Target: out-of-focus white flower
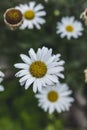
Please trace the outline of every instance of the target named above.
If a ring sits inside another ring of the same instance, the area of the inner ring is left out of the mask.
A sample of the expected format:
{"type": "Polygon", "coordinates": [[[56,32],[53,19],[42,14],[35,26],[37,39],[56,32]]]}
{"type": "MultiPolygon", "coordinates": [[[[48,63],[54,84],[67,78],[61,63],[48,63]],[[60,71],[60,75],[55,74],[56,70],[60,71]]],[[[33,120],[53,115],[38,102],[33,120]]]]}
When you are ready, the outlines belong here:
{"type": "Polygon", "coordinates": [[[85,81],[87,84],[87,69],[84,70],[85,81]]]}
{"type": "Polygon", "coordinates": [[[83,28],[81,22],[80,22],[76,20],[73,19],[76,19],[72,16],[73,17],[63,17],[60,23],[59,21],[57,24],[57,34],[60,34],[60,37],[63,38],[66,36],[69,41],[72,37],[76,39],[77,38],[82,35],[83,28]]]}
{"type": "Polygon", "coordinates": [[[24,20],[22,26],[21,25],[20,29],[25,29],[27,27],[29,29],[33,29],[34,27],[34,26],[38,29],[40,29],[42,24],[46,23],[45,22],[44,18],[41,18],[46,15],[46,12],[42,9],[44,9],[44,6],[42,4],[34,5],[37,3],[33,1],[34,2],[29,2],[29,5],[25,4],[20,4],[19,6],[15,7],[15,8],[20,10],[22,13],[24,17],[24,20]]]}
{"type": "Polygon", "coordinates": [[[64,61],[62,60],[60,60],[60,54],[54,55],[52,55],[52,49],[49,49],[45,47],[43,47],[38,49],[37,53],[36,54],[32,48],[29,51],[29,56],[25,55],[26,54],[22,54],[20,55],[21,59],[25,62],[23,63],[18,63],[14,65],[17,68],[21,69],[20,71],[16,73],[16,77],[21,77],[21,79],[19,81],[21,85],[24,85],[25,83],[25,89],[28,89],[31,84],[33,83],[33,91],[36,92],[37,90],[41,91],[43,86],[50,85],[54,83],[56,83],[60,80],[57,78],[61,77],[59,78],[64,78],[64,75],[60,72],[64,70],[63,63],[64,65],[64,61]]]}
{"type": "MultiPolygon", "coordinates": [[[[4,77],[4,74],[1,70],[0,72],[0,84],[2,82],[4,77]]],[[[0,87],[0,92],[4,91],[4,88],[1,84],[0,87]]]]}
{"type": "Polygon", "coordinates": [[[66,84],[62,84],[58,83],[53,86],[49,86],[45,88],[43,88],[41,92],[37,93],[35,96],[38,100],[39,104],[38,102],[38,106],[42,108],[43,109],[45,110],[43,111],[48,111],[50,114],[54,112],[55,110],[60,113],[64,111],[68,111],[69,110],[71,105],[72,105],[72,103],[74,100],[74,98],[70,97],[71,92],[72,93],[71,89],[70,91],[68,87],[66,84]]]}
{"type": "Polygon", "coordinates": [[[87,27],[87,8],[81,13],[80,17],[84,22],[87,27]]]}
{"type": "Polygon", "coordinates": [[[50,0],[45,0],[43,1],[48,2],[50,0]]]}

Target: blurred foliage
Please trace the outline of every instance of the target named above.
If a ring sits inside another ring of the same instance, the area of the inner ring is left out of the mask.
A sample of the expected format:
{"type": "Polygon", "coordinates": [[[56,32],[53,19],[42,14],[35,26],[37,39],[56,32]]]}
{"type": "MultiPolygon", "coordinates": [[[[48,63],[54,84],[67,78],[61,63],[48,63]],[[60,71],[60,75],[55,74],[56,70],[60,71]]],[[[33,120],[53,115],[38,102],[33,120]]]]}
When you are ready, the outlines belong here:
{"type": "Polygon", "coordinates": [[[86,0],[54,0],[50,0],[46,3],[42,0],[36,0],[37,3],[42,3],[44,6],[47,13],[46,18],[45,16],[46,22],[46,24],[42,25],[41,31],[34,28],[35,29],[31,30],[27,29],[23,30],[18,29],[14,31],[9,30],[5,25],[4,21],[3,20],[3,15],[6,9],[17,6],[21,3],[27,3],[30,1],[28,0],[24,0],[26,1],[20,0],[1,0],[0,3],[0,49],[0,61],[3,72],[7,74],[7,77],[3,83],[5,87],[5,92],[1,93],[0,94],[0,130],[35,130],[66,130],[63,117],[61,116],[55,120],[56,121],[51,123],[51,122],[48,117],[47,113],[44,112],[44,111],[37,107],[37,101],[34,96],[34,94],[32,91],[32,85],[27,91],[22,87],[19,85],[18,81],[19,80],[14,77],[14,75],[16,71],[13,66],[16,63],[21,61],[19,55],[21,53],[27,54],[29,49],[33,47],[36,51],[39,47],[45,46],[51,48],[53,48],[53,52],[56,54],[57,53],[61,53],[61,58],[66,61],[65,66],[65,79],[61,82],[66,82],[70,87],[76,91],[81,91],[79,92],[83,93],[84,85],[84,78],[83,71],[87,66],[87,62],[86,58],[87,54],[87,27],[86,27],[83,22],[84,29],[83,36],[82,36],[76,40],[76,39],[69,40],[69,42],[66,38],[62,39],[61,39],[59,35],[56,34],[56,23],[64,16],[75,16],[77,20],[80,20],[80,15],[84,9],[87,5],[87,4],[86,0]],[[55,10],[59,11],[59,15],[55,15],[55,10]],[[9,73],[13,73],[10,77],[9,73]]]}

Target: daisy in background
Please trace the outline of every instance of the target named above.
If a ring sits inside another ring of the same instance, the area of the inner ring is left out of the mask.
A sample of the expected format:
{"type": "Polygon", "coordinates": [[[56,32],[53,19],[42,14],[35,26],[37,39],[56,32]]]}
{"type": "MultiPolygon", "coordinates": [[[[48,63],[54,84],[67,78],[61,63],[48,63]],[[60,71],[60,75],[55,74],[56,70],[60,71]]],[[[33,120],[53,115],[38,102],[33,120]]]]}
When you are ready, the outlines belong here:
{"type": "Polygon", "coordinates": [[[64,70],[63,63],[64,65],[64,61],[62,60],[60,60],[60,54],[54,55],[52,53],[52,49],[49,49],[45,47],[44,47],[37,49],[37,53],[36,54],[32,48],[28,51],[29,55],[30,56],[24,55],[26,54],[21,54],[20,56],[24,63],[18,63],[14,65],[17,68],[21,69],[20,71],[16,73],[16,77],[21,77],[19,81],[21,85],[24,85],[25,83],[25,89],[28,89],[31,84],[33,83],[33,91],[36,92],[37,90],[42,91],[42,87],[48,85],[55,84],[53,83],[58,83],[59,79],[59,77],[62,78],[64,78],[64,75],[60,72],[64,70]]]}
{"type": "Polygon", "coordinates": [[[34,26],[38,29],[42,28],[40,26],[45,23],[44,17],[43,19],[42,17],[46,15],[46,13],[44,10],[43,12],[44,6],[41,4],[36,5],[36,2],[32,1],[34,2],[29,2],[28,6],[27,4],[20,4],[19,6],[15,7],[15,8],[20,10],[22,13],[24,17],[24,19],[23,23],[20,28],[21,29],[25,29],[27,27],[29,29],[33,29],[34,27],[34,26]]]}
{"type": "Polygon", "coordinates": [[[57,24],[57,34],[60,34],[60,37],[63,38],[66,36],[69,41],[72,37],[76,39],[77,38],[82,35],[83,27],[81,23],[82,22],[80,22],[74,19],[76,18],[72,17],[74,16],[70,17],[66,16],[68,17],[63,17],[60,23],[59,21],[57,24]]]}
{"type": "Polygon", "coordinates": [[[4,21],[7,26],[12,30],[14,30],[21,26],[23,22],[23,16],[20,10],[14,8],[10,8],[6,10],[3,16],[4,16],[4,21]]]}
{"type": "MultiPolygon", "coordinates": [[[[0,71],[0,84],[2,82],[4,77],[4,73],[0,71]]],[[[4,91],[4,88],[1,84],[0,87],[0,92],[4,91]]]]}
{"type": "Polygon", "coordinates": [[[67,84],[62,84],[58,83],[53,86],[49,86],[45,88],[43,88],[41,92],[37,93],[35,96],[38,100],[39,104],[37,105],[42,108],[42,110],[43,108],[45,112],[48,111],[50,115],[51,114],[55,111],[55,110],[60,113],[64,111],[68,111],[69,110],[71,106],[73,101],[74,101],[74,98],[70,97],[70,94],[73,92],[68,88],[67,84]]]}
{"type": "Polygon", "coordinates": [[[49,0],[43,0],[47,3],[49,0]]]}

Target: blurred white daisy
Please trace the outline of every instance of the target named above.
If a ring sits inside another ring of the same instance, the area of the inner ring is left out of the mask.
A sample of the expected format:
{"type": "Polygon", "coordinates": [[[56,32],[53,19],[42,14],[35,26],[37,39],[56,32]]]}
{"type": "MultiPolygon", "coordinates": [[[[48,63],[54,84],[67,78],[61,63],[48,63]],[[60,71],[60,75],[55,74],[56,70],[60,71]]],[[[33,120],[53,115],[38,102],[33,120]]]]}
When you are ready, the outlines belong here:
{"type": "Polygon", "coordinates": [[[60,23],[59,21],[57,24],[57,34],[60,34],[61,38],[64,38],[66,36],[69,41],[72,37],[76,39],[77,38],[82,35],[83,27],[82,28],[82,23],[76,20],[75,19],[73,16],[71,17],[63,17],[60,23]]]}
{"type": "MultiPolygon", "coordinates": [[[[4,77],[4,73],[0,71],[0,84],[2,82],[4,77]]],[[[0,92],[4,91],[4,88],[1,84],[0,87],[0,92]]]]}
{"type": "Polygon", "coordinates": [[[46,2],[48,2],[48,0],[43,0],[46,2]]]}
{"type": "Polygon", "coordinates": [[[38,29],[42,28],[40,26],[45,23],[44,17],[43,19],[42,17],[46,15],[46,12],[42,9],[44,9],[44,6],[41,4],[39,4],[35,6],[36,2],[32,1],[34,2],[29,2],[29,5],[25,4],[21,4],[18,6],[14,8],[19,9],[22,13],[24,17],[24,19],[23,23],[20,28],[21,29],[26,29],[24,28],[28,27],[28,29],[33,29],[34,27],[34,26],[38,29]]]}
{"type": "Polygon", "coordinates": [[[50,85],[54,83],[56,83],[60,80],[57,78],[61,77],[59,78],[64,78],[64,75],[60,72],[64,70],[63,63],[64,65],[64,61],[62,60],[60,60],[60,54],[54,55],[52,55],[52,49],[49,49],[45,47],[43,47],[38,49],[37,53],[36,54],[32,48],[29,51],[29,56],[25,55],[26,54],[21,54],[20,56],[24,63],[18,63],[14,65],[17,68],[21,69],[17,74],[16,72],[16,77],[22,77],[19,81],[21,85],[24,85],[25,83],[25,89],[28,89],[31,84],[33,83],[33,91],[36,92],[37,90],[41,91],[43,86],[50,85]]]}
{"type": "Polygon", "coordinates": [[[67,84],[62,84],[58,83],[53,86],[49,86],[45,88],[43,88],[41,92],[37,93],[35,96],[38,100],[39,104],[37,105],[43,109],[45,110],[43,111],[48,111],[50,114],[54,112],[55,110],[60,113],[64,111],[68,111],[69,110],[71,105],[72,105],[72,103],[74,100],[74,98],[70,97],[70,94],[73,92],[68,88],[67,84]]]}

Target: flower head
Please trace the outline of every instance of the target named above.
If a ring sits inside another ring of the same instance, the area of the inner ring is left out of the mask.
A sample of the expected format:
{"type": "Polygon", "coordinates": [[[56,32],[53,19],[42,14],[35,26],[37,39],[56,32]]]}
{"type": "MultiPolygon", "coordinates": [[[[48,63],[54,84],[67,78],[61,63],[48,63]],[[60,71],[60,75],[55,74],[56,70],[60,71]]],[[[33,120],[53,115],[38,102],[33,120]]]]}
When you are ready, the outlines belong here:
{"type": "Polygon", "coordinates": [[[9,8],[9,10],[8,8],[4,14],[4,21],[8,27],[12,30],[16,29],[18,27],[22,24],[23,20],[23,16],[20,10],[13,8],[9,8]]]}
{"type": "MultiPolygon", "coordinates": [[[[4,77],[4,73],[0,71],[0,84],[2,82],[4,77]]],[[[4,88],[1,84],[0,87],[0,92],[4,91],[4,88]]]]}
{"type": "Polygon", "coordinates": [[[43,111],[48,111],[50,114],[54,112],[55,110],[60,113],[60,112],[64,111],[68,111],[69,110],[71,105],[73,104],[71,103],[75,100],[71,97],[70,96],[71,92],[72,93],[71,89],[70,91],[68,87],[66,84],[62,84],[58,83],[52,86],[49,86],[45,88],[43,88],[41,92],[37,93],[35,96],[38,100],[39,104],[38,105],[43,109],[45,110],[43,111]]]}
{"type": "Polygon", "coordinates": [[[84,22],[87,27],[87,8],[81,13],[80,17],[84,22]]]}
{"type": "Polygon", "coordinates": [[[52,55],[52,49],[49,49],[45,47],[43,47],[38,49],[37,53],[36,54],[32,48],[29,51],[29,56],[25,55],[26,54],[22,54],[20,55],[21,59],[25,62],[23,63],[18,63],[14,65],[17,68],[21,69],[17,74],[16,72],[16,77],[21,77],[21,79],[19,81],[21,85],[24,85],[25,83],[25,89],[28,89],[31,84],[33,83],[33,91],[36,92],[37,90],[41,91],[43,86],[50,85],[54,83],[56,83],[60,80],[57,78],[61,77],[59,78],[64,78],[64,75],[60,72],[64,70],[63,63],[64,65],[64,61],[62,59],[60,62],[60,54],[54,55],[52,55]]]}
{"type": "Polygon", "coordinates": [[[46,13],[47,12],[43,11],[43,7],[44,8],[42,4],[39,4],[35,6],[36,3],[33,1],[34,2],[29,2],[29,5],[25,4],[24,5],[22,4],[21,4],[15,8],[18,9],[22,12],[22,13],[24,17],[24,21],[21,27],[19,28],[22,29],[26,29],[24,28],[28,27],[28,29],[33,29],[34,27],[34,26],[38,29],[40,29],[40,25],[45,23],[45,21],[42,17],[46,15],[46,13]]]}
{"type": "Polygon", "coordinates": [[[85,69],[84,72],[85,79],[85,83],[87,83],[87,69],[85,69]]]}
{"type": "Polygon", "coordinates": [[[60,34],[61,38],[64,38],[66,36],[69,41],[72,37],[74,38],[77,38],[82,35],[82,32],[80,32],[84,30],[83,29],[82,25],[79,21],[75,20],[74,21],[74,17],[63,17],[60,23],[59,21],[57,24],[57,34],[60,34]]]}

